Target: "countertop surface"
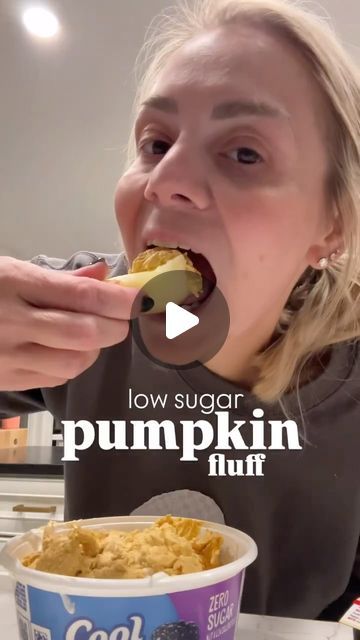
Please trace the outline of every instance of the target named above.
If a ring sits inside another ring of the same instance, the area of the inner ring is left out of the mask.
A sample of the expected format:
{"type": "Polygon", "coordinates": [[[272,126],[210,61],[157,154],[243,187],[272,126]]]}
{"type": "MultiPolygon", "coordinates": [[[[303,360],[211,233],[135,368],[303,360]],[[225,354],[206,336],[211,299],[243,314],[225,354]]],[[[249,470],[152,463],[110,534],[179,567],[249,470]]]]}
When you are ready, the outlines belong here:
{"type": "Polygon", "coordinates": [[[63,447],[53,447],[21,447],[9,449],[0,449],[0,476],[11,474],[18,476],[24,475],[49,476],[63,476],[63,463],[61,459],[63,455],[63,447]]]}
{"type": "MultiPolygon", "coordinates": [[[[239,621],[237,640],[353,640],[352,630],[346,626],[333,623],[270,617],[240,614],[239,621]]],[[[4,575],[0,580],[0,637],[9,640],[19,640],[17,629],[15,607],[8,578],[4,575]]]]}

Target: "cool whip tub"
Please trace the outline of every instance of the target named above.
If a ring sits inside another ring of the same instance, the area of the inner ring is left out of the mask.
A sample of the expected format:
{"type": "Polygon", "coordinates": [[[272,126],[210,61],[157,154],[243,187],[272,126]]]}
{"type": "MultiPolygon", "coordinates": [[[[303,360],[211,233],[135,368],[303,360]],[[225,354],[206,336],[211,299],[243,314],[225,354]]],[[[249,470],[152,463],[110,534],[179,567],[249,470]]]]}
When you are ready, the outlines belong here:
{"type": "MultiPolygon", "coordinates": [[[[220,533],[224,539],[221,555],[222,567],[192,574],[172,576],[162,573],[139,579],[102,579],[70,577],[46,573],[24,567],[20,561],[24,556],[38,551],[41,547],[43,529],[33,530],[8,542],[0,555],[0,561],[14,578],[14,591],[20,640],[216,640],[234,640],[246,569],[257,557],[257,548],[255,542],[243,532],[218,524],[204,522],[204,528],[220,533]]],[[[114,529],[129,531],[150,526],[158,518],[133,516],[94,519],[76,521],[80,526],[92,529],[114,529]]],[[[65,531],[70,525],[64,524],[55,525],[55,531],[65,531]]]]}

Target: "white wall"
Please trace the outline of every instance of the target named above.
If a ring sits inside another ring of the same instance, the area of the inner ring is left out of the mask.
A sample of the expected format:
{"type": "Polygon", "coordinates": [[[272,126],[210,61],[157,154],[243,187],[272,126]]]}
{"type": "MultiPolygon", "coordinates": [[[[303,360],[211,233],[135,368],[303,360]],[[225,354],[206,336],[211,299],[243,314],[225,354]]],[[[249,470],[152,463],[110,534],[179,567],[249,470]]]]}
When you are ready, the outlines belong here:
{"type": "MultiPolygon", "coordinates": [[[[119,236],[113,215],[113,191],[123,163],[122,147],[126,143],[129,127],[130,109],[134,90],[132,72],[134,61],[151,18],[174,1],[158,0],[48,0],[47,4],[56,10],[63,25],[63,36],[57,44],[32,41],[21,27],[19,16],[24,0],[3,0],[0,4],[0,39],[1,45],[0,68],[1,85],[0,118],[0,253],[25,258],[41,253],[64,257],[80,249],[116,252],[119,246],[119,236]]],[[[324,0],[322,4],[335,20],[338,31],[355,56],[359,38],[360,6],[358,0],[324,0]]]]}

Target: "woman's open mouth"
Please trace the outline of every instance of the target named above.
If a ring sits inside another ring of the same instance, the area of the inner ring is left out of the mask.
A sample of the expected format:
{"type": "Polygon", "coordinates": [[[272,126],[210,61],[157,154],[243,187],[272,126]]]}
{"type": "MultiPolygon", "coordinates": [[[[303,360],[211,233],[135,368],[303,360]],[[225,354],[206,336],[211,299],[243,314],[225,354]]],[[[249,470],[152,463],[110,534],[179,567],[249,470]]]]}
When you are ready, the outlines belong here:
{"type": "Polygon", "coordinates": [[[148,244],[146,249],[161,249],[168,248],[175,249],[181,253],[187,255],[195,269],[202,275],[202,290],[198,296],[191,294],[182,302],[180,306],[190,311],[194,311],[196,309],[210,297],[216,285],[216,277],[213,269],[209,261],[203,254],[195,252],[190,249],[186,249],[180,246],[165,247],[164,244],[160,245],[154,244],[148,244]]]}

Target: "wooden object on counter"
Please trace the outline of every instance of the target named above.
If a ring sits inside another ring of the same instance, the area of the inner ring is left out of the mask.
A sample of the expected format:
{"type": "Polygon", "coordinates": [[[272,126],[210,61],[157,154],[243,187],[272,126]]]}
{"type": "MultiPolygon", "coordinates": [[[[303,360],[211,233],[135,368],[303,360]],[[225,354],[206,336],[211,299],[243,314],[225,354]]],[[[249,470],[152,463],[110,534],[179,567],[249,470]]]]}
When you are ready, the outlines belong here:
{"type": "Polygon", "coordinates": [[[2,430],[3,429],[18,429],[20,428],[20,424],[21,418],[19,417],[13,417],[11,418],[7,418],[0,421],[2,430]]]}
{"type": "Polygon", "coordinates": [[[0,429],[0,449],[9,449],[19,447],[26,447],[27,443],[27,429],[0,429]]]}

